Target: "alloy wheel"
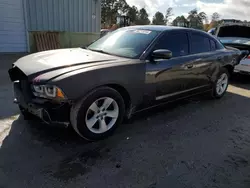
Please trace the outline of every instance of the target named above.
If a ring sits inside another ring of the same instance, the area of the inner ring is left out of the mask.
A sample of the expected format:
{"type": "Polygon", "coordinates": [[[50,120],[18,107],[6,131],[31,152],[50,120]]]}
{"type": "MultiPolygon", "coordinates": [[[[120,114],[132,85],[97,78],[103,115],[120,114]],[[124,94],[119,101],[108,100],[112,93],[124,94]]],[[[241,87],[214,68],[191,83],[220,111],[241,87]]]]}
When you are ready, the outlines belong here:
{"type": "Polygon", "coordinates": [[[222,95],[226,90],[228,85],[228,75],[225,73],[221,74],[221,75],[217,81],[216,87],[216,91],[218,95],[222,95]]]}
{"type": "Polygon", "coordinates": [[[119,114],[119,107],[116,101],[113,99],[109,97],[102,97],[93,102],[88,109],[86,113],[85,122],[89,130],[94,133],[99,134],[107,132],[110,129],[114,126],[118,118],[119,114]]]}

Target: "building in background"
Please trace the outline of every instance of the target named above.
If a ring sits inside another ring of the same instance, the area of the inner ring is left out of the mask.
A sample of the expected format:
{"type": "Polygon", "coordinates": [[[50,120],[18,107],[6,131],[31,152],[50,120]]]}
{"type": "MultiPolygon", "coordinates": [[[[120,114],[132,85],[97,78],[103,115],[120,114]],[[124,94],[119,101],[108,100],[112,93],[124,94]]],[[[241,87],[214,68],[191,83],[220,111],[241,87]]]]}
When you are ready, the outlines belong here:
{"type": "Polygon", "coordinates": [[[241,20],[229,19],[222,19],[221,22],[222,24],[233,23],[242,23],[242,21],[241,20]]]}
{"type": "Polygon", "coordinates": [[[67,47],[73,47],[85,45],[99,37],[101,21],[101,0],[0,0],[0,52],[21,52],[36,51],[36,46],[34,36],[36,33],[43,32],[56,32],[58,35],[60,45],[62,48],[67,47]]]}

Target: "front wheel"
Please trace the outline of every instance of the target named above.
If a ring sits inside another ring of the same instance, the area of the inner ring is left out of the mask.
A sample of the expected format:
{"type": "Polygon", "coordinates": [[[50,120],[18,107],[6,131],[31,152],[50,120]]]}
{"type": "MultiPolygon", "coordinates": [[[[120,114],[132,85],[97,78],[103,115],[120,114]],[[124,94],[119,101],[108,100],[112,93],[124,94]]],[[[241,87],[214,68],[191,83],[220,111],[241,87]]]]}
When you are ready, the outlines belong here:
{"type": "Polygon", "coordinates": [[[125,106],[124,101],[121,95],[115,90],[111,88],[107,87],[101,87],[91,92],[83,99],[74,105],[71,110],[71,123],[75,131],[82,137],[88,140],[99,140],[109,136],[112,134],[119,124],[121,124],[125,111],[125,106]]]}
{"type": "Polygon", "coordinates": [[[222,97],[226,92],[229,84],[229,71],[228,73],[227,69],[223,68],[222,69],[218,75],[218,76],[215,83],[214,84],[212,93],[212,97],[214,98],[218,98],[218,99],[222,97]]]}

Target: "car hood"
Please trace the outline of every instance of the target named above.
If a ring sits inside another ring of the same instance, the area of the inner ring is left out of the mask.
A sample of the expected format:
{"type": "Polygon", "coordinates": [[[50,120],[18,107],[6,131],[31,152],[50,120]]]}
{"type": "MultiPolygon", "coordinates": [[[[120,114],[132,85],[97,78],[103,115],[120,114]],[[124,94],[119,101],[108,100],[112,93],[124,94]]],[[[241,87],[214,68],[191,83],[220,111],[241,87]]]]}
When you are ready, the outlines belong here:
{"type": "Polygon", "coordinates": [[[218,28],[216,32],[216,36],[219,38],[226,38],[230,39],[230,38],[234,40],[235,38],[237,41],[237,37],[239,39],[250,39],[250,26],[243,24],[232,24],[228,25],[223,25],[219,27],[218,28]]]}
{"type": "Polygon", "coordinates": [[[113,56],[92,51],[80,48],[73,48],[71,49],[66,49],[52,50],[41,52],[40,52],[25,56],[19,59],[15,62],[13,66],[18,68],[27,76],[32,75],[38,73],[43,73],[55,70],[68,68],[72,70],[72,67],[77,67],[87,65],[85,64],[105,63],[119,59],[119,57],[113,56]]]}
{"type": "Polygon", "coordinates": [[[218,37],[218,39],[222,42],[220,43],[227,44],[239,44],[250,45],[250,38],[233,37],[232,37],[218,37]]]}

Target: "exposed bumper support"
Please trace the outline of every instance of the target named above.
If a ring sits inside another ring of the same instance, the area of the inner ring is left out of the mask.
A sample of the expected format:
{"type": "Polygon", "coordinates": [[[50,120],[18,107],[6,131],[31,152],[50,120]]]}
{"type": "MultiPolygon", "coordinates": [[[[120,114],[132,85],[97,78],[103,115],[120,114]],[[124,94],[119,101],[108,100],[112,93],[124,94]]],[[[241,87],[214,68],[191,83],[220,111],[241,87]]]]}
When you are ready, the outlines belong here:
{"type": "MultiPolygon", "coordinates": [[[[63,125],[64,127],[68,127],[70,123],[68,122],[70,121],[57,121],[52,118],[51,114],[48,109],[43,108],[43,107],[32,104],[27,104],[26,108],[23,109],[26,110],[30,113],[34,115],[43,121],[44,123],[49,124],[63,125]]],[[[61,114],[61,116],[64,116],[65,111],[62,109],[58,108],[57,111],[58,114],[61,114]]],[[[19,101],[15,98],[14,101],[14,103],[22,106],[19,101]]]]}

